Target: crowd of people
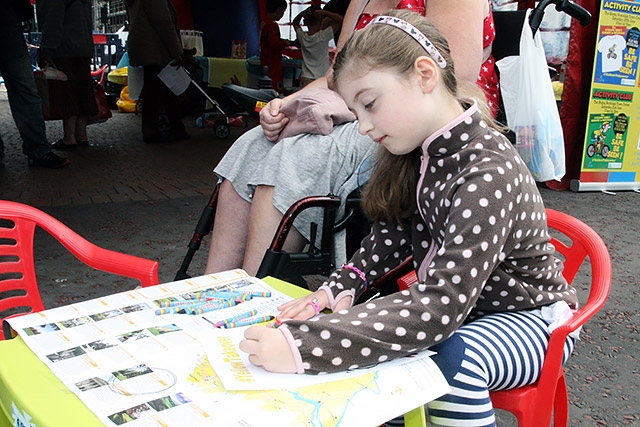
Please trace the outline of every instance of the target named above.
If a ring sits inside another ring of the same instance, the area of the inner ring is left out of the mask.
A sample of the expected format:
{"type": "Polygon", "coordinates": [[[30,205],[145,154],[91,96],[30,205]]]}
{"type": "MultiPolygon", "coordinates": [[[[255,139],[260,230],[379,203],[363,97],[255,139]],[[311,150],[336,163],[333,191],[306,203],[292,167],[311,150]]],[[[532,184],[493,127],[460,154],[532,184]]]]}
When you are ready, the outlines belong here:
{"type": "MultiPolygon", "coordinates": [[[[12,115],[22,141],[22,151],[26,155],[29,167],[63,168],[71,164],[70,159],[56,152],[89,145],[88,124],[98,113],[94,79],[91,72],[94,55],[94,18],[91,0],[38,0],[34,7],[29,0],[1,0],[0,5],[0,74],[6,89],[12,115]],[[37,66],[43,70],[54,69],[57,76],[64,75],[65,87],[63,94],[56,92],[56,99],[43,99],[40,95],[34,76],[34,66],[24,35],[26,27],[37,21],[41,37],[36,56],[37,66]],[[53,142],[48,140],[45,120],[55,120],[44,115],[43,101],[64,105],[62,117],[63,137],[53,142]]],[[[127,0],[127,14],[129,18],[129,42],[127,47],[131,65],[140,65],[144,68],[145,82],[142,94],[146,105],[142,110],[142,140],[147,143],[178,141],[191,137],[184,127],[177,97],[158,79],[159,70],[174,60],[176,68],[192,58],[193,52],[183,49],[175,9],[170,1],[127,0]],[[165,133],[161,125],[161,116],[166,116],[169,130],[165,133]]],[[[5,148],[0,134],[0,166],[4,166],[5,148]]]]}

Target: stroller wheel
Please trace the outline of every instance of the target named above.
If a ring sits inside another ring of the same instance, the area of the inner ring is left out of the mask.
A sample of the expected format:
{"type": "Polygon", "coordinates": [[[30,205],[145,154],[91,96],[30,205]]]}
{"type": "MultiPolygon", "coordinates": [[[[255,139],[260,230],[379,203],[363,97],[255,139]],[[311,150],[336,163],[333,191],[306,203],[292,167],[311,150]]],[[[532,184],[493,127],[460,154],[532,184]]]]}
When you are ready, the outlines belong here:
{"type": "Polygon", "coordinates": [[[196,119],[196,126],[199,128],[203,128],[204,126],[204,121],[202,116],[201,116],[196,119]]]}
{"type": "Polygon", "coordinates": [[[230,133],[230,129],[228,124],[227,124],[226,120],[219,120],[214,123],[214,130],[215,136],[219,139],[224,139],[228,137],[230,133]]]}

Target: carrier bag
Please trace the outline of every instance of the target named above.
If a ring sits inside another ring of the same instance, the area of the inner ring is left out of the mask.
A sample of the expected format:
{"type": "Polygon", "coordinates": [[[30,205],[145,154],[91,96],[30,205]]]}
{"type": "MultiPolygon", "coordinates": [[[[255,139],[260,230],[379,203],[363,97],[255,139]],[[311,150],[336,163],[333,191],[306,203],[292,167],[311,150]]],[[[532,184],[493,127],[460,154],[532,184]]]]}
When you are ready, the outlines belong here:
{"type": "Polygon", "coordinates": [[[533,37],[531,28],[528,24],[531,10],[527,10],[519,45],[519,56],[508,56],[496,62],[500,76],[500,85],[508,126],[514,131],[516,138],[515,148],[527,165],[536,181],[541,182],[552,180],[559,180],[565,175],[565,157],[563,131],[546,60],[544,49],[539,32],[533,37]]]}
{"type": "Polygon", "coordinates": [[[45,120],[61,120],[69,118],[70,114],[66,100],[68,89],[68,84],[67,77],[64,72],[52,67],[46,67],[42,69],[34,71],[34,78],[37,90],[42,102],[42,111],[45,120]]]}
{"type": "Polygon", "coordinates": [[[104,122],[112,117],[112,113],[108,103],[106,92],[101,84],[94,80],[94,94],[96,103],[98,110],[97,115],[87,118],[87,125],[104,122]]]}

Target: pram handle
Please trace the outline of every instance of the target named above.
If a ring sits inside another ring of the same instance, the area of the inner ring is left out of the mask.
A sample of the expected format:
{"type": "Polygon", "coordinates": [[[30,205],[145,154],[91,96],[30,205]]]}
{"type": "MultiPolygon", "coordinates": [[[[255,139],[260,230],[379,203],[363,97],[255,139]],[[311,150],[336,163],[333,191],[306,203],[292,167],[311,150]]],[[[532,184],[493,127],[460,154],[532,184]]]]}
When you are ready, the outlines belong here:
{"type": "Polygon", "coordinates": [[[554,4],[557,11],[565,13],[578,20],[582,26],[589,24],[591,17],[591,13],[571,0],[542,0],[532,11],[529,18],[529,24],[534,35],[539,28],[543,18],[545,9],[550,4],[554,4]]]}

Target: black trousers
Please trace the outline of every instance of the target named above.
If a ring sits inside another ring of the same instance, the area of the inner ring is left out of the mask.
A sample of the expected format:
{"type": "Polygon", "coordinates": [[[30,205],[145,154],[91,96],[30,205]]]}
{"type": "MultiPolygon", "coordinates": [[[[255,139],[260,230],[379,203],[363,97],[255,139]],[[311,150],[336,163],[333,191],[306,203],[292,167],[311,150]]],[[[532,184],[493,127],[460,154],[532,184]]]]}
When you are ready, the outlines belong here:
{"type": "Polygon", "coordinates": [[[169,135],[180,135],[186,131],[181,119],[181,113],[177,96],[158,78],[158,73],[162,70],[163,66],[143,66],[144,80],[143,88],[141,93],[142,101],[142,129],[143,137],[154,137],[162,134],[160,127],[160,116],[164,113],[168,119],[169,135]]]}

